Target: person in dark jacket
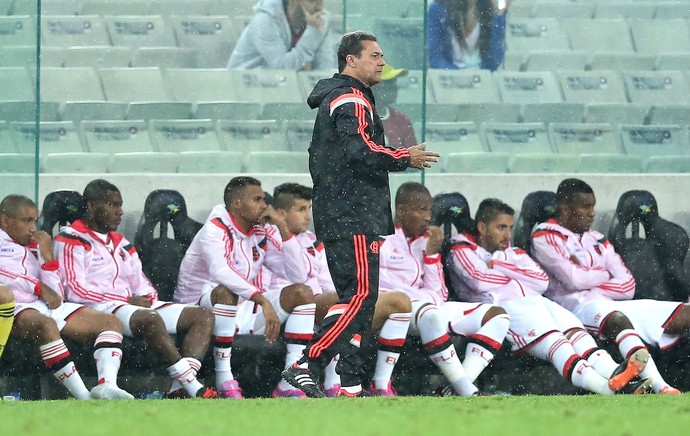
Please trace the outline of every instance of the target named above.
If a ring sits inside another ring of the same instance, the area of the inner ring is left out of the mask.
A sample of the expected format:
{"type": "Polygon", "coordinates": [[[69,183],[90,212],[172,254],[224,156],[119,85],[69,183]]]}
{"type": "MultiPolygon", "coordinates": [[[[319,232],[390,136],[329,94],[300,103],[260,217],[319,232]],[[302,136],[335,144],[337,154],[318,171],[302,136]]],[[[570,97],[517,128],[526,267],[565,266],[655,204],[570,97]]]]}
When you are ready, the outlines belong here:
{"type": "Polygon", "coordinates": [[[370,87],[380,82],[384,61],[382,51],[374,36],[365,32],[357,31],[343,35],[338,51],[339,73],[318,82],[306,101],[312,109],[318,108],[311,145],[309,166],[314,186],[313,211],[316,235],[325,245],[328,264],[340,300],[330,309],[317,332],[307,346],[301,359],[283,372],[283,378],[312,398],[325,396],[314,380],[313,373],[318,373],[337,354],[341,355],[336,369],[341,377],[341,396],[361,396],[362,360],[358,352],[362,334],[369,330],[378,293],[379,267],[379,237],[394,232],[390,202],[388,171],[402,171],[409,167],[420,169],[428,168],[437,161],[438,153],[424,151],[425,143],[397,149],[386,146],[382,123],[375,109],[375,101],[370,87]]]}

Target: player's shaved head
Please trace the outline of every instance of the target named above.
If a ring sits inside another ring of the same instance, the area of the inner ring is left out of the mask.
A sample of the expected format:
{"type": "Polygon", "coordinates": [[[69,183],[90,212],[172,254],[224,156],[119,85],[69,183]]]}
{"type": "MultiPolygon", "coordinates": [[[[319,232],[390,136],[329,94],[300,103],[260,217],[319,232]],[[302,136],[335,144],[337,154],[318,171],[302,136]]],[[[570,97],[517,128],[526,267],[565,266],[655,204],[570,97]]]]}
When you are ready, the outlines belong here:
{"type": "Polygon", "coordinates": [[[18,212],[23,208],[37,208],[36,204],[29,198],[25,196],[17,194],[12,194],[5,197],[0,204],[0,214],[6,215],[10,217],[15,217],[18,212]]]}
{"type": "Polygon", "coordinates": [[[272,206],[277,209],[288,209],[294,205],[296,199],[311,201],[313,197],[313,189],[309,187],[296,183],[283,183],[274,189],[272,206]]]}
{"type": "Polygon", "coordinates": [[[398,189],[396,193],[395,202],[396,207],[407,205],[417,202],[420,198],[431,197],[429,190],[423,185],[417,182],[404,182],[398,189]]]}
{"type": "Polygon", "coordinates": [[[488,224],[495,220],[499,215],[504,214],[513,216],[515,213],[514,209],[500,200],[495,198],[489,198],[483,200],[479,205],[475,217],[475,222],[482,222],[488,224]]]}
{"type": "Polygon", "coordinates": [[[243,191],[246,186],[261,186],[261,182],[257,179],[249,176],[241,176],[232,178],[226,186],[224,192],[224,204],[229,205],[233,199],[237,198],[243,191]]]}
{"type": "Polygon", "coordinates": [[[557,199],[560,204],[569,204],[576,194],[592,194],[594,193],[591,187],[585,182],[579,179],[571,178],[562,181],[559,185],[556,193],[557,199]]]}
{"type": "Polygon", "coordinates": [[[88,183],[84,190],[83,194],[83,198],[87,206],[89,202],[99,202],[104,200],[108,193],[113,192],[118,192],[119,194],[119,189],[115,185],[108,181],[103,179],[96,179],[88,183]]]}

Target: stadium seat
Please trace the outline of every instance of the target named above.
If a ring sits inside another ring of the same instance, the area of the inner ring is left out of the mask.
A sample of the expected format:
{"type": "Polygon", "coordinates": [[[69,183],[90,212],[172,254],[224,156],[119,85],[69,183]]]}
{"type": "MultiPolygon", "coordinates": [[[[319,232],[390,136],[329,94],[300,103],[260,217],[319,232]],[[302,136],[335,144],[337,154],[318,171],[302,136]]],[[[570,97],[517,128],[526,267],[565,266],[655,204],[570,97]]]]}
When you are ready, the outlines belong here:
{"type": "MultiPolygon", "coordinates": [[[[404,76],[396,78],[398,87],[397,103],[416,103],[421,104],[422,94],[424,90],[423,71],[419,70],[408,70],[408,73],[404,76]]],[[[427,88],[427,103],[432,103],[435,101],[427,88]]]]}
{"type": "Polygon", "coordinates": [[[231,15],[230,11],[226,11],[223,16],[201,16],[199,11],[191,16],[184,16],[174,15],[169,18],[180,46],[197,50],[196,64],[200,68],[220,68],[225,67],[239,36],[242,29],[237,29],[233,22],[227,15],[231,15]]]}
{"type": "Polygon", "coordinates": [[[484,123],[481,127],[481,132],[485,139],[485,143],[489,151],[506,153],[511,155],[520,154],[552,154],[553,150],[549,140],[546,128],[543,123],[484,123]]]}
{"type": "Polygon", "coordinates": [[[179,162],[178,173],[226,174],[242,173],[244,163],[245,153],[237,151],[188,151],[186,152],[181,152],[179,162]]]}
{"type": "MultiPolygon", "coordinates": [[[[540,19],[524,18],[512,18],[508,20],[506,31],[506,43],[508,51],[523,52],[550,50],[569,50],[571,49],[568,37],[558,20],[545,18],[540,19]]],[[[579,46],[575,49],[581,49],[579,46]]]]}
{"type": "Polygon", "coordinates": [[[645,161],[653,156],[690,156],[690,145],[687,129],[679,126],[667,125],[657,125],[653,126],[639,125],[622,125],[618,128],[624,149],[627,154],[641,158],[645,161]]]}
{"type": "MultiPolygon", "coordinates": [[[[16,46],[0,46],[0,68],[13,67],[20,67],[25,68],[28,66],[36,66],[36,47],[28,45],[16,46]]],[[[0,32],[3,31],[3,22],[0,20],[0,32]]],[[[0,33],[0,44],[2,44],[2,34],[0,33]]]]}
{"type": "Polygon", "coordinates": [[[529,103],[524,105],[522,109],[522,122],[537,122],[546,124],[554,122],[564,122],[577,123],[582,122],[585,110],[585,105],[580,103],[560,103],[529,103]]]}
{"type": "Polygon", "coordinates": [[[0,121],[0,154],[4,155],[8,153],[16,153],[17,151],[14,141],[11,136],[9,130],[8,121],[0,121]]]}
{"type": "MultiPolygon", "coordinates": [[[[298,84],[296,72],[292,70],[256,70],[230,70],[230,74],[233,85],[237,90],[237,97],[236,101],[253,102],[261,101],[263,102],[286,103],[304,103],[298,84]]],[[[211,100],[219,100],[217,99],[199,99],[196,101],[211,100]]]]}
{"type": "Polygon", "coordinates": [[[547,191],[535,191],[528,194],[524,199],[518,216],[515,224],[515,228],[513,238],[514,245],[525,250],[529,253],[531,246],[531,237],[534,226],[555,217],[558,212],[558,203],[555,192],[547,191]]]}
{"type": "Polygon", "coordinates": [[[67,47],[62,50],[63,62],[63,67],[91,67],[100,68],[129,67],[132,56],[132,49],[128,47],[98,46],[78,46],[74,47],[67,47]]]}
{"type": "Polygon", "coordinates": [[[647,173],[663,174],[674,173],[690,173],[690,156],[652,156],[647,159],[644,170],[647,173]]]}
{"type": "MultiPolygon", "coordinates": [[[[238,94],[239,85],[235,82],[236,79],[232,72],[224,68],[210,69],[182,69],[168,68],[166,73],[176,100],[186,102],[199,102],[206,101],[210,102],[227,101],[233,102],[241,100],[238,94]]],[[[258,99],[251,102],[255,103],[263,100],[258,99]]]]}
{"type": "Polygon", "coordinates": [[[507,172],[509,161],[509,157],[508,153],[494,152],[476,153],[451,153],[441,158],[444,173],[473,173],[482,174],[503,173],[507,172]]]}
{"type": "Polygon", "coordinates": [[[148,131],[148,124],[144,121],[126,120],[128,121],[83,121],[80,125],[80,129],[89,151],[99,153],[118,153],[141,152],[152,152],[153,148],[148,131]]]}
{"type": "Polygon", "coordinates": [[[253,8],[257,1],[253,0],[213,0],[209,10],[209,14],[214,15],[227,15],[229,11],[234,11],[236,15],[252,17],[254,13],[253,8]]]}
{"type": "MultiPolygon", "coordinates": [[[[80,137],[74,125],[71,121],[64,121],[60,122],[41,122],[39,127],[40,149],[41,155],[52,153],[84,152],[80,137]]],[[[18,153],[34,153],[36,149],[36,129],[35,122],[10,122],[10,132],[17,147],[18,153]]]]}
{"type": "Polygon", "coordinates": [[[601,52],[594,52],[590,60],[589,66],[591,70],[613,70],[617,71],[624,70],[654,70],[656,61],[656,55],[635,53],[601,52]]]}
{"type": "Polygon", "coordinates": [[[652,104],[661,103],[690,103],[690,90],[685,78],[680,71],[625,71],[622,73],[625,83],[630,101],[634,103],[652,104]]]}
{"type": "Polygon", "coordinates": [[[574,173],[577,165],[577,156],[557,155],[529,154],[519,154],[512,156],[508,168],[510,173],[531,173],[535,174],[550,173],[574,173]]]}
{"type": "Polygon", "coordinates": [[[479,131],[474,122],[462,122],[436,123],[428,122],[425,127],[425,140],[427,143],[427,149],[438,152],[443,156],[452,153],[481,152],[486,152],[487,150],[481,141],[479,131]]]}
{"type": "MultiPolygon", "coordinates": [[[[637,52],[646,53],[653,55],[657,55],[661,53],[688,52],[690,45],[690,31],[686,19],[670,19],[666,20],[658,19],[650,19],[646,20],[630,20],[630,27],[637,52]]],[[[635,8],[642,5],[634,4],[635,8]]]]}
{"type": "Polygon", "coordinates": [[[634,156],[615,154],[581,154],[578,158],[578,162],[576,172],[581,173],[594,173],[598,174],[613,173],[637,173],[641,172],[642,166],[641,159],[634,156]]]}
{"type": "Polygon", "coordinates": [[[32,79],[27,69],[22,67],[8,67],[4,68],[0,68],[0,83],[4,84],[4,89],[0,96],[0,101],[35,101],[35,91],[32,79]]]}
{"type": "Polygon", "coordinates": [[[506,51],[504,55],[504,59],[501,68],[507,71],[524,71],[528,58],[528,53],[510,51],[506,51]]]}
{"type": "Polygon", "coordinates": [[[616,1],[610,2],[605,1],[597,3],[594,18],[598,20],[601,19],[649,19],[653,18],[656,12],[656,4],[653,2],[638,2],[640,1],[630,2],[616,1]]]}
{"type": "Polygon", "coordinates": [[[561,22],[568,35],[571,45],[574,50],[583,50],[593,52],[600,50],[605,47],[607,51],[625,52],[632,53],[634,49],[627,22],[621,19],[564,19],[561,22]]]}
{"type": "Polygon", "coordinates": [[[424,64],[424,53],[425,37],[424,22],[421,17],[407,18],[392,18],[376,17],[373,23],[373,31],[382,47],[386,47],[386,59],[397,68],[405,68],[409,70],[421,70],[424,64]]]}
{"type": "Polygon", "coordinates": [[[315,70],[311,71],[301,71],[297,72],[298,80],[299,85],[302,97],[302,101],[306,101],[307,98],[315,86],[318,81],[322,79],[332,77],[336,71],[315,70]]]}
{"type": "MultiPolygon", "coordinates": [[[[35,121],[36,117],[36,103],[33,101],[0,101],[0,120],[15,121],[35,121]]],[[[53,102],[42,101],[40,105],[40,121],[59,121],[59,103],[53,102]]]]}
{"type": "MultiPolygon", "coordinates": [[[[376,4],[377,11],[380,11],[381,16],[392,18],[422,17],[424,13],[424,9],[421,3],[411,1],[399,0],[382,0],[376,4]]],[[[371,6],[371,0],[347,0],[347,8],[348,14],[360,14],[364,11],[370,10],[371,6]]]]}
{"type": "Polygon", "coordinates": [[[534,72],[541,71],[576,70],[585,70],[589,59],[589,52],[583,51],[564,51],[533,51],[529,53],[525,61],[524,70],[534,72]]]}
{"type": "Polygon", "coordinates": [[[282,151],[286,150],[283,141],[283,136],[280,128],[280,124],[275,120],[219,120],[217,123],[217,132],[221,143],[226,151],[240,151],[244,152],[253,151],[282,151]]]}
{"type": "MultiPolygon", "coordinates": [[[[41,14],[46,15],[82,15],[83,11],[84,0],[43,0],[41,3],[41,14]]],[[[31,4],[34,2],[26,2],[19,0],[15,0],[13,11],[14,15],[24,10],[29,14],[36,14],[36,4],[31,4]]]]}
{"type": "MultiPolygon", "coordinates": [[[[41,67],[64,67],[64,62],[62,54],[66,49],[60,47],[41,46],[41,67]]],[[[35,64],[35,58],[34,60],[24,64],[24,66],[29,65],[33,67],[35,64]]]]}
{"type": "Polygon", "coordinates": [[[195,235],[201,229],[202,224],[192,219],[188,215],[185,199],[178,191],[160,189],[152,192],[146,198],[143,214],[139,221],[134,240],[141,259],[143,271],[158,291],[161,299],[171,301],[176,285],[180,264],[195,235]]]}
{"type": "Polygon", "coordinates": [[[47,101],[63,102],[72,101],[102,101],[106,100],[104,96],[98,76],[93,68],[41,68],[40,72],[41,78],[41,99],[47,101]]]}
{"type": "Polygon", "coordinates": [[[609,123],[613,125],[622,124],[643,124],[649,111],[649,107],[647,105],[628,103],[591,103],[587,105],[585,116],[585,122],[590,123],[609,123]]]}
{"type": "Polygon", "coordinates": [[[149,0],[120,0],[116,1],[108,0],[85,0],[83,10],[83,14],[104,15],[148,15],[154,13],[152,9],[157,2],[152,2],[149,0]]]}
{"type": "Polygon", "coordinates": [[[9,16],[0,16],[0,47],[20,46],[31,47],[35,58],[36,42],[36,33],[35,18],[29,15],[13,15],[9,16]]]}
{"type": "Polygon", "coordinates": [[[15,174],[34,173],[35,171],[35,155],[32,153],[0,153],[0,174],[10,174],[17,173],[15,174]]]}
{"type": "Polygon", "coordinates": [[[59,232],[61,227],[65,226],[83,217],[86,206],[80,193],[76,191],[68,190],[56,190],[46,195],[44,199],[37,225],[39,229],[53,236],[59,232]]]}
{"type": "Polygon", "coordinates": [[[91,153],[78,152],[74,153],[56,153],[42,154],[42,172],[47,173],[75,174],[101,174],[105,173],[109,165],[111,155],[107,153],[91,153]]]}
{"type": "Polygon", "coordinates": [[[690,105],[686,104],[668,104],[661,103],[652,105],[649,111],[648,122],[650,124],[677,125],[686,125],[690,124],[690,105]]]}
{"type": "Polygon", "coordinates": [[[683,264],[688,252],[689,241],[687,233],[682,227],[660,217],[656,200],[649,191],[631,190],[621,195],[608,234],[609,240],[630,270],[636,282],[635,299],[647,298],[670,301],[686,301],[690,292],[690,286],[685,277],[683,264]]]}
{"type": "Polygon", "coordinates": [[[173,31],[161,15],[145,15],[138,13],[131,15],[106,15],[103,19],[108,29],[113,45],[118,46],[126,46],[134,48],[145,47],[174,47],[177,45],[173,31]]]}
{"type": "MultiPolygon", "coordinates": [[[[427,103],[424,115],[427,122],[452,122],[456,121],[457,113],[457,106],[450,104],[433,104],[427,103]]],[[[397,103],[392,106],[407,115],[410,120],[422,120],[422,103],[397,103]]]]}
{"type": "Polygon", "coordinates": [[[220,151],[221,149],[215,130],[215,123],[209,119],[195,119],[191,120],[151,120],[149,123],[149,130],[154,148],[161,152],[204,151],[220,151]]]}
{"type": "MultiPolygon", "coordinates": [[[[579,3],[570,1],[539,1],[534,8],[532,15],[535,18],[547,18],[558,19],[573,18],[592,19],[594,12],[594,4],[583,2],[579,3]]],[[[512,13],[512,4],[510,12],[512,13]]]]}
{"type": "Polygon", "coordinates": [[[485,122],[508,123],[514,123],[519,122],[521,106],[515,103],[462,103],[457,105],[456,110],[456,120],[460,122],[467,121],[472,121],[478,124],[485,122]]]}
{"type": "Polygon", "coordinates": [[[690,70],[690,53],[671,53],[667,54],[662,52],[658,57],[655,66],[655,70],[690,70]]]}
{"type": "Polygon", "coordinates": [[[625,153],[620,141],[618,133],[610,124],[599,124],[591,123],[587,124],[577,123],[551,123],[548,128],[551,141],[555,150],[558,154],[573,155],[604,153],[602,154],[612,154],[625,153]]]}
{"type": "Polygon", "coordinates": [[[502,101],[506,103],[516,103],[520,104],[531,103],[547,103],[562,102],[563,98],[558,83],[552,73],[547,71],[539,72],[507,72],[503,71],[495,74],[495,78],[502,101]]]}
{"type": "Polygon", "coordinates": [[[197,61],[199,54],[196,49],[176,47],[139,47],[134,50],[131,62],[131,67],[149,67],[172,68],[193,68],[197,66],[197,61]]]}
{"type": "Polygon", "coordinates": [[[285,136],[285,143],[290,151],[307,151],[311,143],[314,127],[314,120],[285,120],[282,125],[285,136]]]}
{"type": "Polygon", "coordinates": [[[176,173],[179,160],[179,153],[147,152],[135,152],[133,153],[114,153],[107,172],[112,173],[131,173],[135,174],[158,173],[176,173]]]}
{"type": "Polygon", "coordinates": [[[67,121],[72,121],[76,123],[85,120],[124,120],[127,113],[128,104],[120,102],[94,101],[69,101],[62,104],[60,108],[60,119],[67,121]]]}
{"type": "Polygon", "coordinates": [[[625,89],[622,81],[616,71],[605,71],[560,71],[556,73],[566,102],[577,103],[623,103],[627,102],[625,89]]]}
{"type": "Polygon", "coordinates": [[[254,120],[259,119],[262,109],[262,103],[234,102],[198,102],[194,114],[194,118],[204,118],[216,120],[254,120]]]}
{"type": "Polygon", "coordinates": [[[657,9],[654,18],[659,19],[677,19],[679,18],[690,19],[690,8],[688,8],[686,3],[681,1],[676,2],[666,3],[657,3],[657,9]]]}
{"type": "MultiPolygon", "coordinates": [[[[166,0],[162,1],[154,2],[152,6],[154,12],[163,16],[168,19],[181,15],[193,15],[204,16],[209,15],[213,0],[195,0],[194,2],[190,2],[187,0],[166,0]]],[[[229,15],[231,10],[227,10],[224,15],[229,15]]]]}
{"type": "Polygon", "coordinates": [[[316,116],[316,110],[312,110],[305,102],[295,103],[272,103],[268,102],[263,105],[261,113],[260,119],[269,120],[275,119],[276,120],[311,120],[313,122],[316,116]]]}
{"type": "Polygon", "coordinates": [[[428,79],[437,104],[479,103],[491,103],[500,101],[498,92],[492,80],[492,75],[489,71],[483,70],[469,71],[471,70],[441,70],[436,69],[428,71],[428,79]]]}
{"type": "Polygon", "coordinates": [[[41,35],[45,45],[63,47],[95,45],[96,46],[104,46],[111,45],[111,41],[106,28],[99,15],[89,15],[67,16],[62,15],[54,16],[49,16],[43,15],[41,18],[41,35]]]}
{"type": "Polygon", "coordinates": [[[247,173],[309,173],[308,162],[308,154],[304,151],[252,151],[247,154],[245,168],[247,173]]]}
{"type": "MultiPolygon", "coordinates": [[[[165,119],[188,119],[192,118],[193,109],[191,103],[187,102],[155,101],[147,102],[133,102],[128,105],[128,109],[126,119],[131,120],[138,120],[165,119]]],[[[200,118],[211,118],[209,117],[197,117],[200,118]]]]}
{"type": "Polygon", "coordinates": [[[99,70],[100,77],[107,100],[124,102],[169,101],[172,97],[165,82],[164,81],[159,68],[104,68],[99,70]]]}

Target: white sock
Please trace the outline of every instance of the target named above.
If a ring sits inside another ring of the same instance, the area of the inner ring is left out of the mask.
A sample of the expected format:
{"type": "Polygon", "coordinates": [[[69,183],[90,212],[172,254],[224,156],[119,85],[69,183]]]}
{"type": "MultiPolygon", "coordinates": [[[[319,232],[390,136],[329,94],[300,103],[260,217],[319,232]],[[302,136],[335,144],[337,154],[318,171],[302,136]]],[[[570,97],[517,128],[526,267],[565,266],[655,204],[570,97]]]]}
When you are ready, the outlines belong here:
{"type": "Polygon", "coordinates": [[[341,385],[340,377],[337,373],[335,369],[338,361],[339,355],[336,355],[326,367],[324,371],[324,389],[326,390],[334,388],[337,385],[341,385]]]}
{"type": "Polygon", "coordinates": [[[567,336],[576,353],[586,359],[591,366],[601,375],[605,378],[609,379],[618,366],[608,352],[598,347],[593,337],[583,329],[578,328],[570,331],[567,336]]]}
{"type": "Polygon", "coordinates": [[[474,334],[469,337],[470,341],[466,348],[464,361],[462,363],[468,378],[473,383],[481,372],[487,367],[494,357],[494,355],[501,347],[508,330],[510,323],[510,317],[506,313],[497,315],[490,319],[474,334]]]}
{"type": "Polygon", "coordinates": [[[236,325],[237,305],[214,304],[213,308],[213,312],[215,316],[215,322],[213,332],[213,350],[216,387],[220,389],[226,382],[234,379],[231,368],[231,354],[236,325]]]}
{"type": "Polygon", "coordinates": [[[601,375],[584,359],[580,358],[574,363],[571,373],[571,381],[573,385],[588,390],[588,391],[604,395],[611,395],[615,393],[608,387],[608,380],[601,375]]]}
{"type": "MultiPolygon", "coordinates": [[[[641,348],[646,348],[646,347],[635,330],[631,329],[627,329],[622,331],[616,336],[615,341],[618,346],[622,356],[627,360],[631,354],[641,348]]],[[[663,378],[650,355],[644,370],[639,374],[643,378],[651,378],[653,391],[658,393],[659,390],[668,384],[663,378]]]]}
{"type": "Polygon", "coordinates": [[[54,377],[65,386],[72,396],[80,400],[87,400],[91,398],[89,390],[85,386],[83,381],[73,362],[70,357],[70,354],[62,339],[58,339],[49,343],[39,346],[42,359],[47,367],[52,369],[54,377]]]}
{"type": "Polygon", "coordinates": [[[195,397],[196,393],[204,386],[196,379],[196,372],[192,367],[186,358],[182,358],[176,363],[166,369],[173,380],[179,383],[191,397],[195,397]]]}
{"type": "MultiPolygon", "coordinates": [[[[296,306],[288,316],[284,328],[284,336],[286,343],[286,351],[285,364],[284,368],[290,367],[301,358],[306,345],[313,335],[315,311],[316,307],[315,303],[309,303],[296,306]]],[[[288,390],[295,389],[288,383],[282,379],[280,380],[278,387],[283,390],[288,390]]]]}
{"type": "Polygon", "coordinates": [[[390,315],[383,325],[379,337],[379,348],[377,352],[377,361],[373,378],[374,384],[376,389],[387,389],[390,382],[392,374],[399,357],[406,338],[409,327],[411,317],[411,313],[395,313],[390,315]]]}
{"type": "Polygon", "coordinates": [[[113,384],[117,385],[117,376],[120,368],[122,357],[122,352],[121,345],[123,338],[122,334],[114,331],[106,331],[99,334],[95,342],[95,346],[100,348],[96,348],[93,355],[96,363],[98,378],[98,384],[105,383],[113,384]]]}
{"type": "Polygon", "coordinates": [[[661,389],[665,387],[670,386],[663,378],[659,372],[657,367],[654,361],[650,355],[644,370],[640,373],[640,377],[645,378],[650,377],[652,382],[651,387],[655,393],[659,393],[661,389]]]}

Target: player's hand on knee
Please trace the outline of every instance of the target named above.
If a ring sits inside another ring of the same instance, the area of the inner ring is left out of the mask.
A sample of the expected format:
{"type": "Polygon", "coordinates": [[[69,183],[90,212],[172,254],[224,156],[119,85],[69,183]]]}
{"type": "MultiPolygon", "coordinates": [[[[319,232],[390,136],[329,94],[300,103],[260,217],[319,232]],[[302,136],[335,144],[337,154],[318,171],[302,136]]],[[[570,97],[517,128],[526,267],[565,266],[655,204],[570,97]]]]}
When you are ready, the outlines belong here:
{"type": "Polygon", "coordinates": [[[136,306],[142,306],[140,307],[150,308],[152,304],[150,300],[145,296],[131,296],[129,300],[129,303],[136,306]]]}
{"type": "Polygon", "coordinates": [[[274,342],[278,337],[280,330],[280,321],[276,313],[271,304],[267,302],[267,304],[262,304],[262,309],[264,317],[265,323],[265,328],[264,335],[269,342],[274,342]]]}

